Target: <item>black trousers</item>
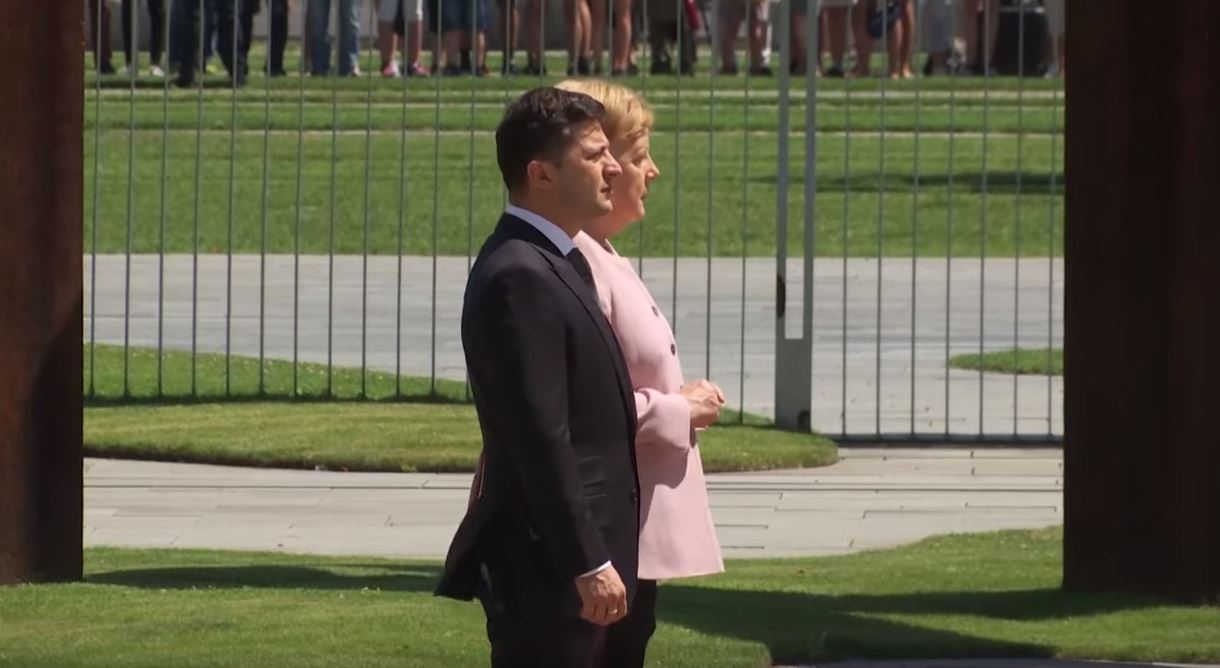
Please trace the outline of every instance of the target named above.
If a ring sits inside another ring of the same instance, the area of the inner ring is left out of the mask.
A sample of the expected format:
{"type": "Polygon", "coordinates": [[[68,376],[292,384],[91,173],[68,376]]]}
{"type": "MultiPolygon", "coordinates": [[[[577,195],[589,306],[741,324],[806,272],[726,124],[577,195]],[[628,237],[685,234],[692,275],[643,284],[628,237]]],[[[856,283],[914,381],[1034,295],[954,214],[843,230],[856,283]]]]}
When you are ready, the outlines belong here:
{"type": "Polygon", "coordinates": [[[288,0],[270,0],[271,17],[269,55],[269,67],[272,74],[278,74],[284,72],[283,58],[287,43],[289,8],[288,0]]]}
{"type": "MultiPolygon", "coordinates": [[[[256,7],[255,3],[244,0],[215,0],[217,15],[218,49],[221,59],[229,73],[239,84],[244,82],[247,69],[246,54],[249,48],[248,27],[252,22],[252,8],[256,7]],[[241,16],[234,15],[240,11],[241,16]]],[[[187,0],[184,7],[186,19],[183,34],[182,61],[179,72],[179,83],[193,83],[198,66],[200,2],[187,0]]]]}
{"type": "Polygon", "coordinates": [[[480,596],[487,618],[487,629],[492,651],[491,668],[640,668],[644,666],[647,645],[656,628],[657,583],[653,580],[640,580],[629,616],[610,627],[600,627],[578,618],[551,618],[522,614],[523,610],[515,610],[485,590],[480,596]]]}
{"type": "Polygon", "coordinates": [[[606,643],[602,666],[606,668],[643,668],[647,644],[656,629],[656,605],[658,588],[656,580],[642,580],[638,581],[635,599],[627,617],[612,625],[607,630],[606,643]]]}
{"type": "MultiPolygon", "coordinates": [[[[147,0],[150,18],[150,57],[153,64],[160,64],[165,45],[165,15],[164,0],[147,0]]],[[[121,0],[122,30],[126,62],[130,64],[133,59],[133,38],[131,34],[131,15],[133,0],[121,0]]]]}

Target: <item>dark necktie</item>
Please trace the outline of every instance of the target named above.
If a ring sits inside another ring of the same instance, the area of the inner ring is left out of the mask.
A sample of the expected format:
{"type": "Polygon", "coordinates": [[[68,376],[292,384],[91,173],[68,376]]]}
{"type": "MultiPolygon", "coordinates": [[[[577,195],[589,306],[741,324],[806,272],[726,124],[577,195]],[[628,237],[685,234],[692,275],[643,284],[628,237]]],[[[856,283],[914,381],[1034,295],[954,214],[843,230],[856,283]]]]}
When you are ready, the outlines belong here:
{"type": "Polygon", "coordinates": [[[574,248],[566,256],[568,260],[573,266],[584,282],[592,289],[596,292],[596,286],[591,268],[587,260],[578,248],[574,248]]]}

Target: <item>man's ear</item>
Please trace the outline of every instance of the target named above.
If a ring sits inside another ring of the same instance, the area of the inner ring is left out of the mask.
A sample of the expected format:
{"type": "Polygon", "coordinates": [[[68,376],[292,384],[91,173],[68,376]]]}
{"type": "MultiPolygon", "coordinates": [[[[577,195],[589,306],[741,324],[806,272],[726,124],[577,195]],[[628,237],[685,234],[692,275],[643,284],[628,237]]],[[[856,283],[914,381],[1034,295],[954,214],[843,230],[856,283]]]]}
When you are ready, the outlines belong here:
{"type": "Polygon", "coordinates": [[[527,165],[527,179],[532,188],[543,189],[550,189],[554,184],[554,178],[552,172],[553,166],[541,160],[532,160],[527,165]]]}

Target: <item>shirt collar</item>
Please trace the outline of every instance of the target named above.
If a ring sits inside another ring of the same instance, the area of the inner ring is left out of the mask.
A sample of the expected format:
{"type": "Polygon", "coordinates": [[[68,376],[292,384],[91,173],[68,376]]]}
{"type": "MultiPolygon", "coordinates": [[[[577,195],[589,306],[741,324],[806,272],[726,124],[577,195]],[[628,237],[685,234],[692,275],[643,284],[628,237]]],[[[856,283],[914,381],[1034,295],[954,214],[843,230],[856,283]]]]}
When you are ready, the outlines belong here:
{"type": "Polygon", "coordinates": [[[508,205],[505,210],[506,214],[516,217],[528,223],[544,235],[556,248],[565,258],[575,247],[573,240],[559,227],[545,218],[531,211],[512,205],[508,205]]]}

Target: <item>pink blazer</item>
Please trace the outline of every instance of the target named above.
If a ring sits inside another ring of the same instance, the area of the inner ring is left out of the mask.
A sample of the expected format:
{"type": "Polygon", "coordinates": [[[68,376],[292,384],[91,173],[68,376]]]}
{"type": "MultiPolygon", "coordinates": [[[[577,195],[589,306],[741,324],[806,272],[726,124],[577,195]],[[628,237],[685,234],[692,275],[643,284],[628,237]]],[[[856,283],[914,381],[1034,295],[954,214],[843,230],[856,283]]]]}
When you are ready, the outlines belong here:
{"type": "Polygon", "coordinates": [[[679,393],[684,381],[672,330],[628,259],[619,256],[609,244],[604,246],[582,232],[575,237],[576,244],[590,264],[597,287],[599,303],[619,341],[635,393],[638,422],[636,445],[641,493],[641,528],[638,578],[656,580],[710,574],[725,570],[709,507],[701,459],[690,420],[689,402],[679,393]]]}

